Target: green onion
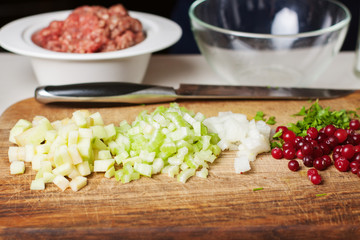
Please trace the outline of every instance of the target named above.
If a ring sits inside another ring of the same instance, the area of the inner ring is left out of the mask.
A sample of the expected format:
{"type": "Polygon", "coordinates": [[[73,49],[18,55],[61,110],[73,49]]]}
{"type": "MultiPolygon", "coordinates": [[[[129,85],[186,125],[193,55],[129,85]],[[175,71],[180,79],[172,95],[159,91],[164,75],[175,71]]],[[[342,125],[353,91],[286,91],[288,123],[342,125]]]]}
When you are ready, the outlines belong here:
{"type": "Polygon", "coordinates": [[[257,191],[263,190],[263,187],[258,187],[260,188],[254,188],[253,190],[254,192],[257,191]]]}
{"type": "Polygon", "coordinates": [[[317,194],[314,196],[319,197],[326,196],[327,194],[328,193],[323,193],[321,194],[317,194]]]}

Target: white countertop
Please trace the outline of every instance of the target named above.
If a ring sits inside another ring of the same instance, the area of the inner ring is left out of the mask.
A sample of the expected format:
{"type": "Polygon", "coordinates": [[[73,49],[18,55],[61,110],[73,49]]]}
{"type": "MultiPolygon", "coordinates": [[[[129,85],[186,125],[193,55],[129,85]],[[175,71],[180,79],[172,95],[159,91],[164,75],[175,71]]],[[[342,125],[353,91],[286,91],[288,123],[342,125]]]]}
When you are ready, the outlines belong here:
{"type": "MultiPolygon", "coordinates": [[[[153,55],[150,61],[150,63],[143,83],[177,87],[181,83],[216,84],[221,84],[222,80],[210,69],[202,55],[153,55]]],[[[0,53],[0,77],[2,84],[0,91],[0,113],[13,104],[21,100],[28,98],[33,97],[35,88],[39,85],[33,72],[29,58],[9,53],[0,53]]],[[[353,72],[355,57],[354,52],[341,52],[323,75],[318,80],[309,87],[320,88],[345,89],[360,89],[360,79],[355,76],[353,72]]]]}

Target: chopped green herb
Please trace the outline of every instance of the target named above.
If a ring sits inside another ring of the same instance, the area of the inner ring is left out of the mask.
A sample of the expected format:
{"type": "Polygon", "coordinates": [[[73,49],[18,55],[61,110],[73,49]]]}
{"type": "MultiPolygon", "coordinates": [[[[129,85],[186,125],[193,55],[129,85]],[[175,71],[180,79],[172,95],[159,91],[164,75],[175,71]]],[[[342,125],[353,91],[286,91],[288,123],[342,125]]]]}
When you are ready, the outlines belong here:
{"type": "Polygon", "coordinates": [[[258,111],[255,116],[254,119],[256,121],[263,121],[270,125],[272,125],[276,124],[275,117],[273,116],[269,117],[268,121],[267,119],[266,121],[265,115],[262,111],[258,111]]]}
{"type": "Polygon", "coordinates": [[[254,188],[253,191],[256,191],[263,190],[263,187],[258,187],[260,188],[254,188]]]}
{"type": "Polygon", "coordinates": [[[275,117],[273,116],[272,117],[268,117],[270,118],[265,122],[269,125],[273,125],[276,124],[275,117]]]}
{"type": "Polygon", "coordinates": [[[276,147],[282,148],[282,144],[283,146],[282,142],[277,141],[273,141],[269,144],[271,145],[271,149],[272,149],[276,147]]]}
{"type": "Polygon", "coordinates": [[[281,138],[281,136],[283,132],[284,131],[280,130],[274,134],[273,137],[274,139],[278,139],[280,136],[281,138]]]}
{"type": "Polygon", "coordinates": [[[264,113],[262,111],[258,111],[255,116],[254,119],[257,121],[263,120],[261,121],[266,121],[264,117],[264,113]]]}
{"type": "Polygon", "coordinates": [[[307,109],[304,107],[297,113],[292,116],[304,116],[303,119],[295,123],[291,123],[288,125],[288,129],[292,130],[296,135],[301,136],[306,136],[306,132],[308,128],[313,127],[317,128],[319,130],[324,127],[330,124],[334,125],[335,127],[340,128],[346,129],[349,127],[349,123],[351,119],[359,115],[354,111],[338,110],[340,111],[331,111],[329,107],[325,108],[319,105],[319,101],[317,100],[307,109]]]}
{"type": "Polygon", "coordinates": [[[323,193],[321,194],[317,194],[314,196],[319,197],[326,196],[327,194],[328,193],[323,193]]]}

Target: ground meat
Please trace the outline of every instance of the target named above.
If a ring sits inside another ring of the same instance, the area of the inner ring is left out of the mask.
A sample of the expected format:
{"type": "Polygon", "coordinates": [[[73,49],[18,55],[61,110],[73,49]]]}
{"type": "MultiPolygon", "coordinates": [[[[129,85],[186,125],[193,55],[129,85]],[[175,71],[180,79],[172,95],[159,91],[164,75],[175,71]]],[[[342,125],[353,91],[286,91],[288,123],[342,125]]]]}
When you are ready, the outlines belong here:
{"type": "Polygon", "coordinates": [[[142,25],[140,21],[129,16],[128,11],[120,4],[112,6],[108,9],[100,6],[84,6],[76,8],[64,21],[52,21],[49,26],[35,33],[32,37],[32,41],[39,46],[49,50],[60,52],[79,53],[85,53],[106,52],[124,49],[140,43],[145,38],[142,25]]]}

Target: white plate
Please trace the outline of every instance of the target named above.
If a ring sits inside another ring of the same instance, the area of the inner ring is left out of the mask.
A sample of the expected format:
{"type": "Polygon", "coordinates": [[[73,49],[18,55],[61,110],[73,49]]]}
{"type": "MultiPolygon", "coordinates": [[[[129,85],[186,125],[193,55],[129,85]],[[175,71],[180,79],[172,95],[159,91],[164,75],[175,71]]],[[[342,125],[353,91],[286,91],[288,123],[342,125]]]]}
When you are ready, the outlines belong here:
{"type": "Polygon", "coordinates": [[[182,31],[178,24],[168,19],[158,16],[146,13],[137,12],[133,11],[129,11],[129,15],[140,20],[146,33],[146,37],[144,41],[134,46],[122,50],[103,53],[82,54],[70,53],[63,53],[47,50],[36,45],[32,42],[31,37],[35,32],[49,25],[50,22],[54,20],[64,20],[69,15],[71,11],[59,11],[31,16],[19,19],[5,25],[0,31],[0,45],[7,50],[18,54],[32,57],[62,60],[98,60],[113,59],[129,57],[155,52],[166,48],[172,45],[180,39],[182,31]]]}

